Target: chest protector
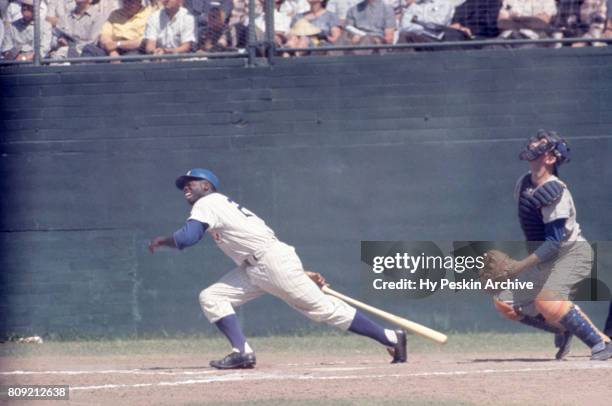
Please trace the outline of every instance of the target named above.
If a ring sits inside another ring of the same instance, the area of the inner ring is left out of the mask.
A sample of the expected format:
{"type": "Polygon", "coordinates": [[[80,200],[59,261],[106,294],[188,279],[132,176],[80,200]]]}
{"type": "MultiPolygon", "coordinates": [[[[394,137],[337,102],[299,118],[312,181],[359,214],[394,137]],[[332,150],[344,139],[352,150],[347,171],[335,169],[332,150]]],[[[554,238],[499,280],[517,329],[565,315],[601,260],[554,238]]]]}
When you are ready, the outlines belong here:
{"type": "Polygon", "coordinates": [[[530,174],[526,174],[520,182],[518,198],[518,217],[524,234],[527,241],[535,241],[540,242],[545,240],[545,226],[543,220],[541,209],[554,203],[560,199],[564,188],[563,184],[555,180],[547,182],[535,190],[531,182],[530,174]]]}

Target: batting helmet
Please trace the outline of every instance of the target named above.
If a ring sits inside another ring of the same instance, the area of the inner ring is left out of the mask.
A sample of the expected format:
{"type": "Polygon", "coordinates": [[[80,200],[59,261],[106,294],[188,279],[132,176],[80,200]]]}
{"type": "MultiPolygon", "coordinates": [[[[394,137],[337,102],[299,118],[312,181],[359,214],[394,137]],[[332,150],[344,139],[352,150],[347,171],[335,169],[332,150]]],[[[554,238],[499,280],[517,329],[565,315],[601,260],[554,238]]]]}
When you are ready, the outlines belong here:
{"type": "Polygon", "coordinates": [[[519,155],[520,160],[524,160],[531,161],[536,159],[548,152],[552,152],[557,159],[557,166],[570,161],[570,150],[565,140],[558,134],[554,131],[538,130],[537,134],[529,139],[519,155]],[[536,143],[541,140],[546,140],[547,142],[541,144],[534,148],[531,147],[531,144],[536,143]]]}
{"type": "Polygon", "coordinates": [[[205,180],[211,183],[216,191],[219,187],[220,183],[218,178],[212,171],[205,169],[199,168],[195,168],[190,170],[184,175],[177,178],[175,182],[177,188],[181,190],[184,188],[185,184],[191,180],[205,180]]]}

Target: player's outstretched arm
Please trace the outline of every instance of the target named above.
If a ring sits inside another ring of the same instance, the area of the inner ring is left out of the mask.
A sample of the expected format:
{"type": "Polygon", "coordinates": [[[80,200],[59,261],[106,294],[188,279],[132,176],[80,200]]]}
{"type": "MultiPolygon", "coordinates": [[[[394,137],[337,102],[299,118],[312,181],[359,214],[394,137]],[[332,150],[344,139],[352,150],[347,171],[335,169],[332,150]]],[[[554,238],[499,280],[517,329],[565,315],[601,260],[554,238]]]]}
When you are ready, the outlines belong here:
{"type": "Polygon", "coordinates": [[[202,239],[209,225],[196,220],[189,219],[182,228],[176,231],[173,235],[164,237],[157,237],[153,239],[149,245],[149,250],[153,253],[159,246],[166,246],[172,248],[176,248],[180,250],[187,247],[194,245],[202,239]]]}

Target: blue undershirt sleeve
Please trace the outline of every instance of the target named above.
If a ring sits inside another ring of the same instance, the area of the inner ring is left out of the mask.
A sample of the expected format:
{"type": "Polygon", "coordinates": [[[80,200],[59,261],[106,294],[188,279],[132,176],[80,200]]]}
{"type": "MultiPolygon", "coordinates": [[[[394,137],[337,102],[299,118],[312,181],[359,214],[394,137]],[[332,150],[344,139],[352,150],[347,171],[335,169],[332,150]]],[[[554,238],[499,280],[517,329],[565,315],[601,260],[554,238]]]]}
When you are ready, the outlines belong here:
{"type": "Polygon", "coordinates": [[[186,223],[182,228],[176,231],[173,235],[176,247],[180,250],[190,246],[194,245],[202,239],[207,228],[208,228],[208,224],[195,220],[191,219],[186,222],[186,223]]]}
{"type": "Polygon", "coordinates": [[[566,234],[565,228],[566,218],[561,218],[545,224],[545,240],[535,252],[541,262],[552,260],[558,255],[561,243],[565,238],[566,234]]]}

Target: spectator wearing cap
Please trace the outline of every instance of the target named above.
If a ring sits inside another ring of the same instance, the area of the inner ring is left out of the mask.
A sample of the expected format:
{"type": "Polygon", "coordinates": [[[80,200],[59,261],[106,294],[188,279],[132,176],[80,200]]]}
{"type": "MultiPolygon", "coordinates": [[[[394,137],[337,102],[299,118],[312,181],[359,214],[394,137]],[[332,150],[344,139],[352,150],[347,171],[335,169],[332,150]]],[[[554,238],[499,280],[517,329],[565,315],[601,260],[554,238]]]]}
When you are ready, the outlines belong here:
{"type": "Polygon", "coordinates": [[[184,53],[191,52],[196,41],[196,28],[194,16],[183,6],[183,0],[162,0],[163,8],[154,12],[148,19],[144,35],[146,53],[155,55],[184,53]]]}
{"type": "Polygon", "coordinates": [[[340,23],[338,17],[333,13],[325,9],[326,0],[308,0],[310,5],[309,11],[298,14],[293,17],[286,44],[287,47],[296,48],[306,48],[335,44],[341,35],[340,23]]]}
{"type": "MultiPolygon", "coordinates": [[[[1,49],[4,60],[32,61],[34,57],[34,13],[33,0],[20,0],[22,17],[9,25],[5,33],[1,49]]],[[[50,49],[52,40],[51,25],[42,19],[41,25],[40,54],[45,58],[50,49]]]]}
{"type": "Polygon", "coordinates": [[[154,10],[152,7],[146,7],[141,0],[123,0],[122,7],[112,12],[106,22],[103,24],[97,46],[85,46],[82,54],[88,56],[116,56],[132,54],[138,54],[143,48],[143,40],[145,28],[148,19],[154,10]]]}
{"type": "MultiPolygon", "coordinates": [[[[22,17],[21,12],[21,0],[0,0],[0,18],[5,22],[14,22],[22,17]]],[[[39,4],[41,12],[41,18],[45,19],[44,18],[46,14],[49,0],[39,0],[39,4]]],[[[32,1],[32,6],[34,3],[32,1]]]]}
{"type": "Polygon", "coordinates": [[[21,10],[21,5],[20,0],[0,0],[0,16],[5,24],[5,27],[11,23],[18,20],[22,17],[21,10]]]}
{"type": "Polygon", "coordinates": [[[56,16],[55,27],[53,31],[54,40],[50,57],[57,59],[79,57],[86,45],[96,42],[104,21],[98,11],[93,7],[99,3],[99,0],[74,0],[74,8],[65,13],[63,12],[57,12],[56,16]]]}
{"type": "Polygon", "coordinates": [[[498,15],[498,26],[501,31],[500,37],[507,39],[539,39],[549,37],[552,30],[551,23],[553,18],[557,13],[557,9],[555,0],[503,0],[502,6],[498,15]]]}

